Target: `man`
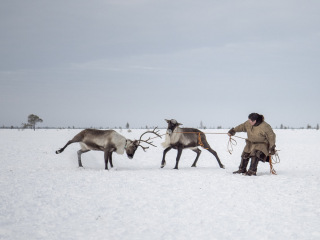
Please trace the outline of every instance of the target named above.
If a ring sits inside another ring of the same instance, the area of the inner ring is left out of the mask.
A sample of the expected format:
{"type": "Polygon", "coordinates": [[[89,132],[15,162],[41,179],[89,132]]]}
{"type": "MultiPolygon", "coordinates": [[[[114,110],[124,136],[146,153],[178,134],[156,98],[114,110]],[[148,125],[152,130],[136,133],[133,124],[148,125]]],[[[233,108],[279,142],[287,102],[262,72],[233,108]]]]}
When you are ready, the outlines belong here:
{"type": "Polygon", "coordinates": [[[234,174],[238,174],[242,173],[247,176],[256,175],[259,160],[264,162],[269,161],[269,155],[274,155],[276,151],[275,146],[276,136],[272,129],[270,125],[264,121],[264,116],[257,113],[251,113],[248,117],[247,121],[234,128],[230,129],[228,133],[229,136],[234,136],[236,132],[247,132],[246,145],[241,156],[241,162],[238,171],[233,172],[234,174]],[[249,170],[247,172],[247,167],[249,160],[251,157],[251,162],[249,170]]]}

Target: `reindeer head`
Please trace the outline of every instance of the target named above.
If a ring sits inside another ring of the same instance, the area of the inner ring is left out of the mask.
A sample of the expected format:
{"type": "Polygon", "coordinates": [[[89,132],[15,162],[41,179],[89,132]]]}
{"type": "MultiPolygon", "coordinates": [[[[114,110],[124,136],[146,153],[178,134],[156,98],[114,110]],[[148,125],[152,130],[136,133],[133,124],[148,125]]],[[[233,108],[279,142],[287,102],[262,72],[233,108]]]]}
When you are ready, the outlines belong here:
{"type": "Polygon", "coordinates": [[[143,142],[153,146],[156,147],[156,146],[152,144],[153,143],[149,141],[153,138],[149,138],[145,140],[142,140],[142,136],[148,133],[151,133],[156,135],[156,136],[161,138],[161,135],[158,134],[159,130],[155,131],[157,127],[152,130],[154,131],[147,131],[145,132],[141,135],[139,140],[131,140],[127,139],[127,143],[125,148],[127,155],[129,159],[132,159],[134,155],[136,150],[137,150],[139,146],[145,151],[150,147],[145,147],[141,145],[141,142],[143,142]]]}
{"type": "Polygon", "coordinates": [[[126,153],[129,159],[132,159],[139,145],[138,141],[136,140],[133,141],[129,139],[128,138],[126,144],[125,149],[126,153]]]}
{"type": "Polygon", "coordinates": [[[177,127],[180,125],[181,125],[183,124],[179,123],[174,119],[169,120],[165,119],[166,120],[168,124],[167,132],[170,136],[175,129],[177,127]]]}

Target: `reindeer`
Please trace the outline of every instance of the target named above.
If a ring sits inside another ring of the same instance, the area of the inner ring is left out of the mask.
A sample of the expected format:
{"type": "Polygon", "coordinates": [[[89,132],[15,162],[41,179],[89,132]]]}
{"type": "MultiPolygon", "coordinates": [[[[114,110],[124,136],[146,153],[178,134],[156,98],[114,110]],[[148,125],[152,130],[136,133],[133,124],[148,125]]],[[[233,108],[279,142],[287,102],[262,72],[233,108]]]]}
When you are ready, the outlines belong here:
{"type": "Polygon", "coordinates": [[[166,164],[165,157],[168,151],[170,151],[172,148],[177,149],[178,153],[177,152],[176,163],[174,169],[178,169],[179,162],[182,152],[182,150],[188,148],[192,150],[197,153],[196,159],[195,160],[191,167],[196,167],[197,162],[200,155],[201,151],[197,146],[201,146],[206,149],[215,156],[219,164],[220,168],[225,168],[221,162],[217,154],[210,146],[207,141],[204,133],[197,129],[191,128],[180,128],[181,123],[179,123],[174,119],[168,120],[164,119],[168,122],[168,126],[165,138],[165,142],[162,143],[162,145],[165,149],[163,153],[163,156],[161,164],[162,169],[166,164]]]}
{"type": "Polygon", "coordinates": [[[157,147],[150,142],[150,137],[146,140],[142,140],[142,136],[148,133],[152,133],[161,138],[162,137],[158,134],[159,130],[155,131],[157,127],[150,131],[146,131],[141,135],[139,140],[134,140],[126,139],[125,137],[113,130],[104,130],[90,129],[86,129],[77,134],[72,140],[68,141],[66,145],[62,148],[56,151],[56,154],[59,154],[64,151],[67,146],[73,143],[80,142],[81,149],[77,151],[78,157],[78,161],[79,167],[83,167],[81,160],[81,154],[87,152],[91,150],[104,151],[105,169],[108,170],[108,160],[110,163],[111,168],[113,168],[112,157],[112,152],[123,155],[125,150],[129,159],[132,159],[136,151],[139,146],[145,151],[150,147],[141,146],[141,142],[157,147]]]}

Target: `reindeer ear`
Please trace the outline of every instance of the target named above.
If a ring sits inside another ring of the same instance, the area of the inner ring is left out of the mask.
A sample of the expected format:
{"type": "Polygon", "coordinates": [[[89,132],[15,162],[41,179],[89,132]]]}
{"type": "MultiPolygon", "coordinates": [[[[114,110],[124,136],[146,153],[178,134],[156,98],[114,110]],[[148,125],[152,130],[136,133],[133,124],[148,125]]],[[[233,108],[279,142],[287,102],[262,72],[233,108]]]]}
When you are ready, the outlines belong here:
{"type": "Polygon", "coordinates": [[[166,119],[164,120],[168,123],[171,121],[166,119]]]}
{"type": "Polygon", "coordinates": [[[182,123],[178,123],[178,125],[184,125],[182,123]]]}

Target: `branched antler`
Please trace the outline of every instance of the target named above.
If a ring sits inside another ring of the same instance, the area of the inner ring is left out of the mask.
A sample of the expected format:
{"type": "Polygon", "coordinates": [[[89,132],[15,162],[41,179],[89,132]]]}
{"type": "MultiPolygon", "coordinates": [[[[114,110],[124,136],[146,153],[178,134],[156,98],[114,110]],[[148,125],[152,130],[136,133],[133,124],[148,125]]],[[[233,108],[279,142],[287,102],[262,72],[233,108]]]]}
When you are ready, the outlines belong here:
{"type": "Polygon", "coordinates": [[[139,144],[138,146],[140,146],[146,153],[146,149],[150,148],[149,147],[145,147],[139,144]]]}
{"type": "Polygon", "coordinates": [[[141,138],[137,141],[139,141],[139,145],[138,146],[142,147],[142,148],[145,152],[145,149],[147,149],[150,147],[145,147],[141,145],[140,146],[140,142],[143,142],[153,146],[156,147],[151,140],[151,143],[150,140],[158,137],[162,138],[160,134],[159,133],[160,130],[155,130],[158,128],[156,127],[151,131],[147,131],[143,133],[140,137],[141,138]],[[142,136],[148,133],[151,133],[156,135],[157,136],[152,138],[150,137],[146,140],[142,140],[142,136]]]}
{"type": "MultiPolygon", "coordinates": [[[[142,141],[147,141],[151,139],[154,139],[149,137],[148,140],[142,140],[142,136],[148,133],[150,133],[154,134],[158,137],[162,138],[160,134],[159,133],[160,130],[157,130],[156,132],[157,127],[156,127],[151,131],[147,131],[143,133],[140,137],[139,142],[142,141]]],[[[156,138],[155,136],[154,138],[156,138]]]]}

